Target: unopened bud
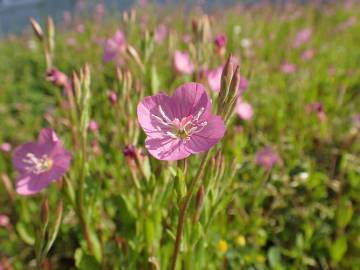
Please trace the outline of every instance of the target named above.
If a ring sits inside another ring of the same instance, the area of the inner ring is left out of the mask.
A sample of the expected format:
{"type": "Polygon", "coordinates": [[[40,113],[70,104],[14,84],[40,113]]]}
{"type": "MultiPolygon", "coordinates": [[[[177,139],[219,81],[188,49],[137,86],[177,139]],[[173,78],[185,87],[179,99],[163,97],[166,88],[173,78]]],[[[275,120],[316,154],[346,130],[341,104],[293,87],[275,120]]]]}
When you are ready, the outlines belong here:
{"type": "Polygon", "coordinates": [[[199,220],[203,204],[204,200],[205,190],[203,185],[201,185],[196,195],[196,199],[195,210],[193,217],[193,222],[195,223],[199,220]]]}
{"type": "Polygon", "coordinates": [[[47,197],[46,197],[43,202],[41,207],[41,211],[40,214],[41,218],[42,226],[46,227],[49,221],[49,202],[47,197]]]}
{"type": "Polygon", "coordinates": [[[39,41],[43,41],[44,36],[41,26],[39,24],[35,19],[31,17],[30,20],[31,25],[34,32],[39,41]]]}
{"type": "Polygon", "coordinates": [[[50,54],[53,55],[55,44],[55,39],[54,41],[55,35],[55,28],[53,19],[49,15],[47,23],[47,27],[48,41],[50,54]]]}
{"type": "Polygon", "coordinates": [[[73,72],[72,77],[72,81],[73,87],[75,94],[77,103],[80,104],[81,94],[81,86],[79,78],[76,72],[73,72]]]}
{"type": "Polygon", "coordinates": [[[232,56],[231,54],[228,58],[221,75],[221,85],[220,92],[218,98],[218,112],[221,113],[224,107],[224,103],[228,95],[229,90],[231,82],[233,75],[233,61],[232,56]]]}
{"type": "Polygon", "coordinates": [[[116,71],[116,75],[119,82],[122,82],[123,78],[123,74],[121,68],[118,66],[117,65],[116,71]]]}
{"type": "Polygon", "coordinates": [[[133,58],[140,68],[142,72],[143,70],[144,72],[144,66],[135,48],[129,45],[127,47],[127,51],[130,57],[133,58]]]}
{"type": "Polygon", "coordinates": [[[241,77],[240,75],[239,66],[237,66],[233,75],[230,86],[227,101],[231,102],[237,99],[238,95],[238,91],[240,84],[241,77]]]}

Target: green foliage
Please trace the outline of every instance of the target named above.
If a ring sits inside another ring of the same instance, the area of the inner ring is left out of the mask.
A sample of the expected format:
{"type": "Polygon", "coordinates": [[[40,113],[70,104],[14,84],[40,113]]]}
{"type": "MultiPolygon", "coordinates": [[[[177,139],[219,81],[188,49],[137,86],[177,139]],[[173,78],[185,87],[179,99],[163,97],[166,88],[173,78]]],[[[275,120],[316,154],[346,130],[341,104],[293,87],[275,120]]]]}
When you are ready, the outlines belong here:
{"type": "MultiPolygon", "coordinates": [[[[0,143],[9,142],[13,147],[35,139],[41,127],[52,126],[74,156],[71,170],[61,184],[52,184],[44,191],[53,210],[60,199],[64,202],[62,224],[47,257],[47,262],[55,269],[158,269],[168,269],[175,240],[179,206],[200,164],[201,157],[191,156],[185,164],[158,161],[147,154],[144,145],[145,136],[137,123],[136,106],[143,97],[160,91],[171,92],[181,83],[195,80],[209,87],[202,73],[191,76],[177,74],[173,69],[172,57],[176,48],[190,52],[199,72],[205,67],[214,68],[223,63],[225,58],[215,53],[213,38],[224,31],[228,38],[226,56],[231,53],[240,60],[240,71],[250,82],[242,98],[253,106],[255,116],[248,122],[233,114],[224,139],[211,152],[212,156],[201,181],[205,191],[201,207],[197,208],[196,196],[191,200],[177,269],[360,269],[360,158],[359,127],[354,124],[353,116],[360,111],[360,76],[359,21],[350,26],[351,17],[359,20],[360,5],[356,2],[351,9],[338,2],[322,6],[310,5],[279,8],[265,5],[255,8],[220,8],[210,13],[211,38],[193,31],[190,19],[199,20],[203,15],[198,9],[191,10],[185,20],[178,8],[164,8],[150,5],[136,10],[136,17],[127,12],[127,16],[108,15],[101,24],[77,15],[70,26],[56,25],[54,65],[70,78],[73,71],[79,71],[87,62],[91,68],[91,84],[87,83],[73,112],[63,102],[66,98],[61,89],[46,81],[46,67],[41,44],[29,35],[4,38],[0,42],[0,143]],[[101,39],[111,37],[118,28],[123,30],[129,43],[137,52],[139,59],[125,55],[122,64],[117,70],[116,62],[103,63],[101,39]],[[93,255],[89,250],[78,219],[77,202],[80,172],[84,173],[84,210],[94,248],[93,255]],[[256,152],[269,144],[282,160],[268,172],[255,163],[256,152]],[[312,38],[300,47],[293,47],[294,36],[305,27],[313,28],[312,38]],[[161,22],[170,28],[169,36],[161,44],[154,41],[153,32],[161,22]],[[308,104],[321,101],[326,116],[322,121],[318,114],[309,111],[308,104]],[[297,70],[291,74],[281,73],[281,64],[286,61],[296,64],[297,70]],[[77,148],[72,132],[81,135],[85,144],[83,153],[77,148]],[[135,144],[136,156],[124,156],[122,152],[128,144],[135,144]],[[300,57],[306,49],[315,49],[314,57],[305,61],[300,57]],[[89,132],[87,125],[92,118],[99,124],[98,132],[89,132]],[[118,99],[115,105],[108,101],[108,90],[116,91],[118,99]],[[82,22],[86,30],[81,33],[74,28],[82,22]],[[183,41],[185,34],[190,41],[183,41]]],[[[0,226],[0,268],[8,260],[14,269],[32,269],[34,265],[36,236],[34,229],[40,225],[41,195],[23,198],[6,189],[3,175],[15,180],[16,174],[11,165],[11,153],[0,152],[0,213],[10,217],[10,226],[0,226]]],[[[217,95],[209,90],[215,107],[217,95]]]]}

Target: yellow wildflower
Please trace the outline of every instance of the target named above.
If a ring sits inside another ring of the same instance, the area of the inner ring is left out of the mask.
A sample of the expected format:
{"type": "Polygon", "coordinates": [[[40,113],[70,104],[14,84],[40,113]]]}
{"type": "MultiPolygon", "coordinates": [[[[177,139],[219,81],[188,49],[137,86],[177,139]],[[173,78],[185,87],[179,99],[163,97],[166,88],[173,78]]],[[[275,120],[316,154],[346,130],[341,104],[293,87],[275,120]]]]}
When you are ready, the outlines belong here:
{"type": "Polygon", "coordinates": [[[228,248],[228,245],[226,241],[224,240],[219,240],[218,245],[217,243],[217,248],[219,252],[223,254],[227,252],[228,248]]]}
{"type": "Polygon", "coordinates": [[[238,244],[241,248],[242,247],[246,245],[246,239],[243,235],[239,235],[236,239],[237,246],[238,244]]]}

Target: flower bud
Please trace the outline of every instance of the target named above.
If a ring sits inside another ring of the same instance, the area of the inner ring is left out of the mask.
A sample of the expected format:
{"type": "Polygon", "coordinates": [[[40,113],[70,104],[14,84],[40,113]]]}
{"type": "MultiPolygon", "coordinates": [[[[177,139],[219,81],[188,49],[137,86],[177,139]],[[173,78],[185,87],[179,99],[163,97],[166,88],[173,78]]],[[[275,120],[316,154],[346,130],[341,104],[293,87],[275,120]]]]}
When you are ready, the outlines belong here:
{"type": "Polygon", "coordinates": [[[201,185],[196,195],[196,199],[195,210],[193,217],[193,222],[195,223],[199,220],[201,212],[201,210],[203,206],[205,191],[204,187],[205,186],[201,185]]]}
{"type": "Polygon", "coordinates": [[[232,57],[230,54],[222,72],[221,79],[221,86],[219,95],[218,100],[218,112],[220,115],[223,109],[225,100],[228,95],[230,85],[233,75],[233,62],[232,57]]]}
{"type": "Polygon", "coordinates": [[[55,28],[53,18],[49,16],[48,18],[47,25],[48,43],[49,47],[49,51],[51,55],[53,54],[55,45],[55,39],[54,41],[55,35],[55,28]]]}
{"type": "Polygon", "coordinates": [[[56,68],[51,68],[47,71],[46,78],[47,80],[57,86],[62,87],[63,87],[68,84],[68,79],[67,75],[62,72],[56,68]]]}
{"type": "Polygon", "coordinates": [[[41,208],[41,210],[40,214],[42,225],[43,227],[47,227],[49,220],[49,202],[47,197],[46,197],[43,202],[41,208]]]}
{"type": "Polygon", "coordinates": [[[127,52],[131,58],[135,60],[135,61],[138,65],[143,73],[144,69],[144,66],[135,48],[129,45],[127,47],[127,52]]]}
{"type": "Polygon", "coordinates": [[[80,103],[81,93],[81,86],[79,78],[76,72],[73,72],[72,77],[72,81],[73,87],[75,94],[78,105],[80,103]]]}
{"type": "Polygon", "coordinates": [[[35,19],[31,17],[30,20],[31,25],[35,34],[39,41],[43,41],[44,37],[44,36],[41,26],[39,24],[35,19]]]}

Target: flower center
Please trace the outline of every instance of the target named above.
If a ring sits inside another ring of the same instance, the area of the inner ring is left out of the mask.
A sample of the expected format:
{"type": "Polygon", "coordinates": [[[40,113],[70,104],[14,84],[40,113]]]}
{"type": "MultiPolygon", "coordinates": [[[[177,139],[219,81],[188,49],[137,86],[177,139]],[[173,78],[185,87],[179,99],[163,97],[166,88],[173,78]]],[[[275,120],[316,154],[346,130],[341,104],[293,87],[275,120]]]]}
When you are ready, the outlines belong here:
{"type": "Polygon", "coordinates": [[[195,116],[191,115],[184,117],[181,119],[175,118],[172,120],[168,117],[160,105],[159,105],[158,109],[159,109],[160,116],[152,114],[153,117],[159,122],[167,128],[164,128],[159,126],[157,127],[159,131],[168,136],[175,139],[181,139],[188,140],[192,135],[200,132],[207,125],[207,121],[198,121],[203,114],[205,110],[203,107],[195,114],[195,116]]]}
{"type": "Polygon", "coordinates": [[[48,171],[52,168],[53,164],[53,160],[51,159],[46,155],[44,155],[40,158],[36,157],[33,153],[27,153],[25,158],[23,160],[24,163],[27,164],[26,171],[30,173],[39,174],[48,171]]]}

